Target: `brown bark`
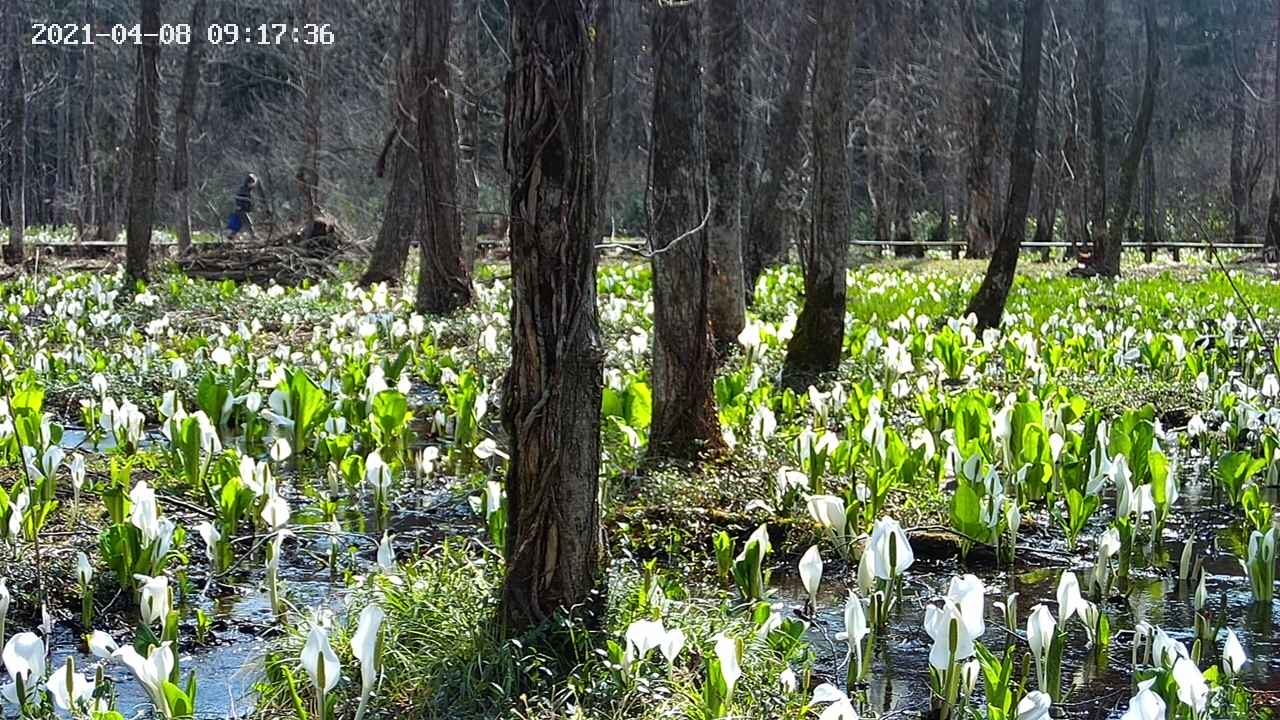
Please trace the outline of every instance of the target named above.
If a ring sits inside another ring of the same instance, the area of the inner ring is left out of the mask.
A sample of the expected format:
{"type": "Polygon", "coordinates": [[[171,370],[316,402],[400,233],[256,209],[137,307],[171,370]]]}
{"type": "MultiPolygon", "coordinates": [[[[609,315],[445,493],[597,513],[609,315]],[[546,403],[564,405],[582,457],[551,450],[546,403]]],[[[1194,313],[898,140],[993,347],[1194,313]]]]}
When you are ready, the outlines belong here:
{"type": "Polygon", "coordinates": [[[396,285],[402,280],[410,247],[422,234],[422,176],[417,155],[417,112],[413,74],[418,63],[415,57],[413,3],[402,2],[395,74],[395,91],[390,110],[393,123],[379,168],[389,176],[382,220],[366,270],[358,282],[365,287],[381,282],[396,285]]]}
{"type": "Polygon", "coordinates": [[[1089,0],[1088,12],[1092,20],[1088,66],[1088,92],[1090,131],[1089,218],[1087,229],[1092,239],[1092,255],[1095,262],[1105,254],[1105,246],[1108,241],[1108,208],[1106,160],[1107,148],[1105,129],[1106,35],[1107,29],[1106,20],[1107,0],[1089,0]]]}
{"type": "Polygon", "coordinates": [[[601,580],[601,553],[598,490],[603,353],[596,310],[595,197],[592,157],[594,151],[589,14],[593,0],[512,0],[511,69],[508,85],[505,161],[511,179],[510,198],[513,297],[511,314],[512,356],[503,391],[503,419],[511,444],[506,486],[508,506],[505,577],[502,592],[502,616],[507,635],[518,635],[566,612],[585,618],[588,625],[599,624],[605,604],[601,580]]]}
{"type": "Polygon", "coordinates": [[[5,22],[9,30],[0,36],[8,35],[10,47],[8,55],[9,69],[10,183],[10,230],[9,239],[4,251],[5,261],[11,265],[22,265],[25,259],[26,195],[27,153],[27,120],[26,83],[23,55],[22,29],[25,25],[25,18],[19,3],[14,1],[10,17],[0,16],[0,22],[5,22]]]}
{"type": "Polygon", "coordinates": [[[846,291],[847,249],[852,233],[851,195],[847,135],[851,111],[849,88],[855,3],[844,0],[820,0],[818,44],[815,52],[813,128],[815,160],[812,230],[805,264],[805,298],[784,362],[783,383],[792,388],[804,388],[815,380],[817,375],[838,369],[842,353],[846,291]]]}
{"type": "Polygon", "coordinates": [[[189,134],[200,71],[200,65],[204,42],[204,33],[194,30],[205,27],[204,22],[206,0],[193,0],[190,26],[193,30],[191,41],[187,48],[182,75],[179,98],[175,111],[174,137],[175,149],[172,187],[178,198],[178,250],[183,253],[191,247],[192,240],[190,203],[191,199],[189,170],[190,160],[190,149],[189,134]]]}
{"type": "Polygon", "coordinates": [[[1009,195],[1000,238],[980,288],[969,303],[966,314],[975,314],[980,328],[998,327],[1014,278],[1024,236],[1036,161],[1036,129],[1038,113],[1044,11],[1046,0],[1027,0],[1024,12],[1017,115],[1011,149],[1009,195]]]}
{"type": "Polygon", "coordinates": [[[142,41],[138,51],[137,80],[135,101],[133,154],[129,185],[127,219],[126,274],[134,280],[145,280],[148,276],[151,239],[154,224],[160,124],[159,109],[159,33],[160,25],[158,0],[141,0],[141,23],[142,41]]]}
{"type": "Polygon", "coordinates": [[[1154,110],[1155,98],[1160,69],[1154,13],[1153,0],[1144,0],[1142,7],[1147,47],[1146,70],[1140,106],[1133,130],[1130,134],[1120,173],[1120,184],[1110,223],[1109,238],[1098,267],[1099,274],[1116,278],[1120,273],[1121,251],[1128,226],[1142,158],[1147,141],[1154,110]]]}
{"type": "Polygon", "coordinates": [[[712,209],[708,225],[708,250],[711,266],[709,300],[710,321],[713,339],[718,348],[727,348],[733,345],[745,325],[745,298],[742,241],[742,72],[745,30],[739,0],[708,0],[705,5],[707,73],[706,84],[706,138],[712,209]]]}
{"type": "Polygon", "coordinates": [[[744,291],[748,302],[752,300],[757,282],[764,269],[778,263],[785,257],[784,214],[780,205],[784,189],[801,159],[800,129],[804,107],[805,94],[809,84],[810,66],[818,29],[816,21],[816,0],[808,0],[795,32],[785,86],[777,112],[767,131],[762,174],[752,200],[747,233],[744,245],[744,291]]]}
{"type": "Polygon", "coordinates": [[[472,294],[470,272],[464,260],[457,200],[457,145],[452,96],[450,90],[450,71],[447,64],[452,2],[425,3],[403,0],[413,4],[416,49],[414,53],[416,60],[414,94],[418,101],[417,108],[418,159],[422,180],[424,229],[415,307],[421,313],[439,315],[450,313],[470,303],[472,294]]]}
{"type": "Polygon", "coordinates": [[[661,3],[653,10],[652,33],[655,56],[649,219],[653,269],[654,315],[653,388],[654,402],[648,450],[655,457],[694,459],[706,450],[718,450],[723,444],[714,399],[715,358],[709,336],[710,259],[706,227],[710,213],[706,172],[701,65],[701,7],[690,3],[672,5],[661,3]]]}

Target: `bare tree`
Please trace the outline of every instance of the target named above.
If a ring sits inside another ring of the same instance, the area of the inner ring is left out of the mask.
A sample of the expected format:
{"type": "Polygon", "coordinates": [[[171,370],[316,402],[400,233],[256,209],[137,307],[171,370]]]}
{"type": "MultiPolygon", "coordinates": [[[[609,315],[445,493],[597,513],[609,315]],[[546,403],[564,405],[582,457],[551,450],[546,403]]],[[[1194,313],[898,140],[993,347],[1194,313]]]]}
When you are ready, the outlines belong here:
{"type": "Polygon", "coordinates": [[[837,370],[842,355],[846,291],[847,249],[852,233],[851,188],[847,137],[851,106],[849,87],[856,3],[845,0],[819,0],[817,47],[815,51],[813,126],[815,162],[815,178],[811,235],[804,261],[804,303],[787,349],[782,382],[791,387],[805,388],[819,373],[837,370]]]}
{"type": "Polygon", "coordinates": [[[1143,16],[1147,48],[1146,71],[1138,114],[1129,137],[1120,171],[1120,184],[1110,221],[1109,238],[1097,266],[1099,274],[1116,278],[1120,273],[1121,250],[1124,236],[1128,228],[1143,155],[1146,147],[1154,109],[1156,90],[1159,78],[1160,66],[1153,4],[1154,0],[1143,0],[1143,16]]]}
{"type": "Polygon", "coordinates": [[[419,3],[414,0],[402,0],[413,5],[416,68],[414,74],[413,95],[417,100],[417,131],[419,168],[422,176],[424,228],[415,306],[420,313],[447,314],[470,303],[472,294],[470,271],[464,260],[457,200],[457,132],[450,89],[450,70],[447,63],[452,9],[452,2],[419,3]]]}
{"type": "Polygon", "coordinates": [[[787,251],[781,202],[786,186],[802,159],[801,126],[806,92],[809,86],[810,67],[818,31],[816,20],[816,0],[807,0],[792,38],[785,84],[778,109],[766,133],[768,139],[764,151],[764,169],[754,195],[744,248],[745,280],[745,295],[750,302],[758,280],[764,269],[781,261],[787,251]]]}
{"type": "MultiPolygon", "coordinates": [[[[321,97],[324,80],[324,58],[319,44],[308,44],[304,50],[305,66],[303,81],[304,107],[303,112],[303,159],[297,175],[306,222],[314,222],[321,214],[319,194],[319,163],[322,116],[322,101],[321,97]]],[[[308,23],[320,23],[319,0],[304,0],[303,16],[308,23]]]]}
{"type": "Polygon", "coordinates": [[[1036,162],[1036,145],[1045,0],[1027,0],[1024,11],[1017,114],[1011,149],[1009,195],[999,240],[980,288],[969,303],[966,314],[974,313],[981,328],[998,327],[1013,280],[1026,229],[1026,223],[1036,162]]]}
{"type": "Polygon", "coordinates": [[[402,278],[409,250],[415,238],[420,238],[423,229],[422,174],[418,161],[417,102],[414,77],[418,61],[416,57],[414,3],[400,2],[399,28],[394,69],[394,93],[390,105],[391,127],[375,169],[375,175],[381,177],[389,175],[382,218],[366,271],[359,280],[359,284],[366,287],[380,282],[398,284],[402,278]]]}
{"type": "Polygon", "coordinates": [[[188,250],[192,243],[190,175],[190,144],[189,135],[200,72],[200,65],[204,42],[204,33],[197,29],[204,28],[206,0],[193,0],[190,27],[194,29],[187,50],[183,68],[179,98],[175,111],[174,136],[175,150],[172,185],[178,201],[178,248],[180,253],[188,250]]]}
{"type": "Polygon", "coordinates": [[[648,451],[659,457],[693,459],[706,450],[720,449],[723,443],[714,402],[714,354],[709,337],[710,260],[706,227],[712,210],[708,207],[701,68],[701,8],[695,3],[669,4],[661,1],[653,11],[653,43],[655,62],[649,220],[652,247],[655,338],[653,360],[654,404],[648,451]]]}
{"type": "Polygon", "coordinates": [[[981,12],[979,0],[964,0],[968,19],[965,25],[966,35],[978,62],[972,77],[973,86],[968,97],[970,121],[974,129],[973,138],[970,142],[967,168],[968,204],[968,223],[966,229],[966,256],[971,257],[990,257],[999,231],[993,162],[997,154],[999,121],[1003,92],[1003,70],[1005,25],[1008,8],[1007,0],[995,0],[989,3],[986,13],[981,12]]]}
{"type": "Polygon", "coordinates": [[[9,240],[4,252],[6,262],[11,265],[21,265],[25,258],[24,238],[26,223],[27,124],[26,76],[23,63],[22,29],[26,22],[21,2],[15,0],[11,7],[10,17],[0,17],[0,22],[4,22],[10,31],[1,35],[9,35],[9,64],[10,192],[9,196],[11,219],[9,240]]]}
{"type": "Polygon", "coordinates": [[[743,173],[742,162],[742,70],[744,51],[744,25],[739,0],[707,0],[704,20],[707,44],[706,110],[707,155],[712,207],[707,236],[711,267],[709,299],[710,324],[716,347],[727,348],[733,344],[745,325],[745,298],[743,270],[741,202],[743,173]]]}
{"type": "Polygon", "coordinates": [[[130,174],[127,214],[126,274],[132,279],[144,280],[148,277],[151,237],[154,225],[160,125],[159,108],[159,0],[141,0],[141,27],[142,41],[138,49],[137,78],[134,115],[134,137],[132,170],[130,174]]]}
{"type": "Polygon", "coordinates": [[[1108,236],[1107,153],[1105,118],[1106,76],[1105,72],[1107,43],[1107,0],[1089,0],[1088,10],[1091,20],[1090,48],[1088,56],[1089,149],[1090,155],[1089,178],[1089,220],[1087,229],[1092,239],[1092,261],[1096,261],[1104,255],[1108,236]]]}
{"type": "Polygon", "coordinates": [[[505,161],[511,177],[510,197],[513,297],[511,314],[512,360],[503,388],[503,420],[512,446],[507,479],[508,519],[502,613],[507,633],[513,635],[546,623],[558,613],[572,613],[597,623],[602,615],[600,521],[598,491],[603,354],[596,307],[595,198],[592,158],[594,152],[590,13],[594,0],[511,0],[511,68],[508,86],[505,161]]]}

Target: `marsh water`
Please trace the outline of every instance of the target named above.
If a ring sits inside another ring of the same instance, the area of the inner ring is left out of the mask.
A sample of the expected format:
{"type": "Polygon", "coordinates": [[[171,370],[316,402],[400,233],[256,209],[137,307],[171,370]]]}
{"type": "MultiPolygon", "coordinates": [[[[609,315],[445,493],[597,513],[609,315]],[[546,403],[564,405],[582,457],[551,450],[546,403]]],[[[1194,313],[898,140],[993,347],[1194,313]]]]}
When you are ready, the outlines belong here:
{"type": "MultiPolygon", "coordinates": [[[[1196,540],[1197,555],[1206,570],[1211,611],[1225,612],[1226,626],[1235,629],[1251,660],[1240,676],[1250,689],[1280,694],[1280,642],[1274,623],[1278,607],[1259,607],[1252,602],[1248,582],[1231,548],[1241,531],[1229,504],[1214,495],[1202,461],[1186,458],[1180,472],[1183,486],[1160,548],[1149,549],[1157,561],[1134,569],[1128,595],[1117,595],[1103,605],[1112,626],[1112,642],[1104,652],[1088,651],[1079,620],[1071,620],[1063,670],[1064,696],[1060,707],[1070,718],[1099,719],[1119,717],[1131,693],[1131,646],[1134,624],[1144,621],[1191,645],[1194,587],[1177,579],[1178,554],[1186,536],[1196,540]]],[[[1013,568],[965,567],[957,560],[919,560],[909,571],[902,605],[879,641],[859,709],[866,716],[912,717],[925,714],[929,707],[928,660],[930,641],[921,624],[925,605],[944,593],[952,575],[973,571],[987,584],[987,632],[982,642],[998,653],[1013,639],[993,605],[1015,591],[1020,626],[1040,602],[1056,609],[1055,592],[1061,571],[1072,569],[1083,577],[1090,558],[1064,551],[1060,531],[1045,532],[1026,529],[1019,543],[1040,551],[1022,554],[1013,568]]],[[[183,675],[194,669],[199,681],[197,717],[243,717],[254,708],[254,684],[262,677],[264,654],[271,639],[280,631],[263,586],[262,569],[254,569],[203,590],[192,602],[211,618],[212,636],[203,644],[194,643],[193,611],[187,613],[180,659],[183,675]]],[[[397,552],[430,546],[452,535],[476,533],[478,525],[465,497],[448,488],[405,487],[385,524],[394,535],[397,552]]],[[[280,573],[287,597],[296,607],[340,609],[348,591],[341,578],[330,580],[326,542],[302,530],[297,552],[287,552],[280,573]]],[[[855,579],[827,575],[809,638],[818,658],[815,682],[827,679],[843,687],[845,644],[833,639],[843,628],[844,596],[855,579]]],[[[372,566],[376,519],[349,510],[342,518],[344,529],[366,536],[362,543],[351,542],[356,566],[372,566]]],[[[106,666],[125,716],[150,704],[143,690],[121,664],[106,666]]],[[[805,595],[789,568],[779,568],[772,598],[792,611],[803,606],[805,595]]],[[[56,668],[68,654],[76,655],[77,667],[86,668],[94,662],[69,630],[56,630],[51,661],[56,668]]],[[[301,504],[294,520],[304,526],[318,521],[301,504]]],[[[1044,515],[1024,521],[1024,526],[1047,526],[1051,521],[1044,515]]],[[[1114,501],[1106,499],[1096,518],[1109,517],[1114,501]]],[[[1277,501],[1274,487],[1267,500],[1277,501]]]]}
{"type": "MultiPolygon", "coordinates": [[[[1134,567],[1126,597],[1117,593],[1102,605],[1111,623],[1112,641],[1104,651],[1086,648],[1085,630],[1077,618],[1067,622],[1068,641],[1063,660],[1063,697],[1059,707],[1068,717],[1092,720],[1120,717],[1134,691],[1131,652],[1135,624],[1146,622],[1191,647],[1194,637],[1193,584],[1177,580],[1182,542],[1190,535],[1196,542],[1196,557],[1206,570],[1207,610],[1236,632],[1250,660],[1239,676],[1247,687],[1280,704],[1280,638],[1274,623],[1280,602],[1264,607],[1253,602],[1249,582],[1231,547],[1242,530],[1226,499],[1214,496],[1204,461],[1184,463],[1181,496],[1165,528],[1163,548],[1146,550],[1157,558],[1146,567],[1134,567]]],[[[918,561],[909,571],[902,605],[878,645],[863,693],[862,715],[914,716],[928,711],[930,700],[928,656],[932,641],[922,627],[925,605],[946,593],[951,577],[970,571],[986,584],[986,633],[981,641],[999,656],[1010,642],[1019,643],[1025,653],[1026,640],[1013,638],[994,604],[1015,592],[1019,635],[1024,634],[1025,622],[1036,605],[1045,604],[1057,614],[1056,591],[1062,571],[1073,570],[1082,578],[1092,567],[1062,552],[1060,564],[1043,561],[1047,553],[1038,553],[1034,568],[1017,562],[1011,569],[965,568],[958,560],[918,561]]],[[[808,636],[818,656],[817,672],[838,685],[844,687],[846,645],[832,640],[843,627],[844,588],[854,586],[852,577],[843,582],[825,579],[815,626],[808,636]]],[[[806,597],[797,580],[779,587],[776,599],[795,607],[803,606],[806,597]]],[[[1061,552],[1061,533],[1055,530],[1056,547],[1039,542],[1035,534],[1018,543],[1061,552]]],[[[1109,497],[1097,514],[1109,516],[1114,501],[1109,497]]],[[[1043,513],[1022,525],[1052,523],[1043,513]]],[[[1276,488],[1264,492],[1265,500],[1277,502],[1276,488]]],[[[1215,659],[1222,642],[1204,656],[1215,659]]]]}

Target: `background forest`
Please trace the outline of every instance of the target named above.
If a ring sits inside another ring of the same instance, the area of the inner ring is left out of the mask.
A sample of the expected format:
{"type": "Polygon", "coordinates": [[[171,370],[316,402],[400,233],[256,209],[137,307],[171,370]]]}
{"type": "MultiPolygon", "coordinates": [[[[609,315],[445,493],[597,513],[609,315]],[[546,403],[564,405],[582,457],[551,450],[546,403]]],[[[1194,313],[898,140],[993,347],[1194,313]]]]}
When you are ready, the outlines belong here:
{"type": "MultiPolygon", "coordinates": [[[[1004,197],[1015,103],[1021,3],[1004,1],[858,2],[849,135],[858,239],[964,239],[972,256],[991,252],[995,209],[1004,197]]],[[[332,25],[335,41],[312,62],[307,48],[291,43],[204,46],[190,115],[191,211],[196,229],[221,228],[235,186],[248,171],[260,174],[271,211],[282,218],[302,213],[295,176],[304,155],[307,89],[319,93],[319,188],[325,209],[370,235],[383,216],[389,177],[378,178],[395,110],[400,11],[395,2],[337,0],[317,8],[315,17],[332,25]]],[[[1160,241],[1192,240],[1200,227],[1237,242],[1268,238],[1267,212],[1275,162],[1274,29],[1268,3],[1245,0],[1150,2],[1161,72],[1130,233],[1160,241]]],[[[0,219],[9,224],[16,177],[25,177],[27,224],[118,228],[123,221],[130,162],[136,55],[134,45],[34,46],[9,38],[4,66],[0,219]],[[25,173],[13,154],[18,137],[26,139],[25,173]],[[26,98],[25,122],[17,116],[16,92],[26,98]]],[[[1138,114],[1147,56],[1141,2],[1082,1],[1051,4],[1047,11],[1033,215],[1041,239],[1087,245],[1088,231],[1116,194],[1125,146],[1138,114]]],[[[806,3],[775,0],[722,0],[706,4],[706,33],[730,35],[726,59],[740,68],[743,204],[746,218],[762,195],[783,228],[804,227],[811,157],[806,70],[815,32],[806,3]]],[[[460,0],[455,3],[449,59],[461,158],[459,197],[474,214],[465,224],[469,232],[501,230],[507,176],[501,157],[509,13],[501,0],[460,0]]],[[[608,127],[608,230],[642,235],[654,64],[648,29],[652,3],[612,0],[611,83],[615,109],[608,127]]],[[[170,191],[186,48],[171,45],[160,50],[160,224],[177,226],[179,203],[170,191]]],[[[300,23],[309,16],[305,3],[235,1],[163,3],[161,22],[212,24],[300,23]]],[[[63,2],[16,0],[6,3],[10,29],[30,35],[29,22],[134,24],[137,8],[122,0],[63,2]]]]}

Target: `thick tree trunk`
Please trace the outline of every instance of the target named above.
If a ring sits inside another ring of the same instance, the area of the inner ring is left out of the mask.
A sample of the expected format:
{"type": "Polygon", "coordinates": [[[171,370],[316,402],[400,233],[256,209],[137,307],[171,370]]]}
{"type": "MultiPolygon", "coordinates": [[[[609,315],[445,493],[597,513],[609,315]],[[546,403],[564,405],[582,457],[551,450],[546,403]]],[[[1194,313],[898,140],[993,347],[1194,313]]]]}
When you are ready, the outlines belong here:
{"type": "Polygon", "coordinates": [[[21,40],[26,21],[18,2],[14,2],[10,17],[0,16],[0,22],[4,22],[8,29],[0,35],[8,37],[10,46],[8,55],[9,69],[9,93],[10,171],[11,182],[9,198],[10,208],[10,235],[4,253],[7,264],[21,266],[25,259],[27,148],[27,118],[26,83],[22,49],[24,44],[21,40]]]}
{"type": "Polygon", "coordinates": [[[744,291],[748,302],[752,301],[757,282],[764,269],[778,263],[785,257],[784,214],[780,205],[784,190],[801,159],[800,129],[806,92],[809,82],[810,66],[818,29],[815,18],[817,0],[808,0],[801,22],[795,32],[785,86],[778,109],[766,133],[767,140],[764,155],[764,169],[752,201],[747,235],[744,245],[744,291]]]}
{"type": "Polygon", "coordinates": [[[1107,147],[1105,130],[1106,60],[1107,0],[1089,0],[1088,11],[1092,19],[1090,45],[1088,56],[1088,92],[1090,129],[1089,220],[1088,230],[1092,239],[1092,260],[1097,263],[1106,253],[1105,246],[1108,241],[1108,224],[1107,169],[1106,165],[1107,147]]]}
{"type": "Polygon", "coordinates": [[[601,552],[598,489],[603,352],[596,308],[595,212],[597,208],[592,163],[594,149],[589,16],[592,0],[512,0],[511,59],[507,104],[506,163],[511,180],[512,356],[503,391],[503,419],[511,444],[506,486],[508,510],[502,614],[507,635],[517,636],[563,612],[585,617],[589,625],[600,623],[605,603],[601,580],[601,552]]]}
{"type": "Polygon", "coordinates": [[[690,3],[672,5],[660,3],[653,13],[653,44],[655,60],[649,220],[652,248],[654,315],[653,389],[654,401],[648,451],[655,457],[694,459],[706,450],[718,450],[723,444],[714,399],[715,358],[709,336],[711,263],[706,228],[710,213],[707,187],[701,68],[701,7],[690,3]]]}
{"type": "Polygon", "coordinates": [[[1121,251],[1125,232],[1128,227],[1143,154],[1146,146],[1154,110],[1156,87],[1159,78],[1160,62],[1157,45],[1153,0],[1144,0],[1142,7],[1147,47],[1146,71],[1138,115],[1128,141],[1120,173],[1120,183],[1110,223],[1110,237],[1106,245],[1106,251],[1098,267],[1099,274],[1116,278],[1120,273],[1121,251]]]}
{"type": "MultiPolygon", "coordinates": [[[[200,71],[200,64],[204,41],[204,34],[193,30],[191,42],[188,46],[182,74],[180,93],[175,112],[174,136],[175,150],[172,186],[178,201],[178,249],[180,253],[185,252],[191,247],[192,241],[190,202],[191,198],[189,170],[190,160],[189,134],[200,71]]],[[[206,0],[193,0],[190,28],[204,28],[206,0]]]]}
{"type": "Polygon", "coordinates": [[[742,241],[741,197],[742,193],[742,68],[744,56],[744,27],[739,0],[707,0],[705,14],[707,71],[706,84],[706,138],[712,209],[707,231],[711,268],[709,298],[710,325],[716,348],[727,348],[733,345],[745,324],[745,298],[742,241]]]}
{"type": "MultiPolygon", "coordinates": [[[[319,154],[322,116],[321,95],[324,84],[324,66],[321,46],[317,44],[308,44],[304,52],[306,63],[303,81],[304,100],[303,119],[303,159],[297,178],[299,185],[304,216],[308,222],[315,221],[321,213],[319,194],[319,154]]],[[[304,16],[309,23],[322,22],[319,18],[319,0],[304,0],[304,16]]]]}
{"type": "Polygon", "coordinates": [[[819,35],[815,55],[813,115],[814,120],[815,184],[813,195],[812,232],[805,261],[805,299],[784,361],[783,384],[793,388],[803,388],[813,382],[819,374],[837,370],[842,355],[846,291],[847,249],[852,233],[851,192],[847,136],[851,110],[849,91],[855,3],[845,0],[819,0],[819,35]]]}
{"type": "Polygon", "coordinates": [[[402,280],[409,251],[415,239],[421,238],[423,230],[423,215],[422,174],[418,159],[417,102],[414,75],[418,63],[415,53],[421,50],[415,43],[414,3],[401,1],[397,55],[398,59],[394,73],[395,91],[390,110],[392,126],[384,154],[377,164],[377,175],[388,177],[383,217],[366,270],[358,284],[365,287],[381,282],[396,285],[402,280]]]}
{"type": "Polygon", "coordinates": [[[969,304],[965,314],[974,313],[981,328],[998,327],[1013,283],[1022,243],[1025,235],[1026,221],[1036,163],[1036,129],[1039,104],[1040,73],[1045,0],[1027,0],[1024,11],[1017,115],[1011,150],[1009,196],[1000,237],[981,286],[969,304]]]}
{"type": "Polygon", "coordinates": [[[160,128],[159,105],[159,0],[141,0],[141,22],[142,42],[138,51],[137,78],[134,119],[134,137],[132,165],[130,176],[127,215],[126,274],[134,280],[144,280],[148,277],[151,236],[154,224],[156,191],[158,168],[158,147],[160,128]]]}
{"type": "Polygon", "coordinates": [[[457,187],[456,126],[450,89],[450,71],[447,64],[452,2],[425,3],[403,0],[414,4],[416,50],[415,95],[418,99],[417,110],[418,156],[422,176],[424,229],[415,307],[421,313],[439,315],[450,313],[470,303],[472,294],[470,272],[464,260],[456,192],[457,187]]]}

